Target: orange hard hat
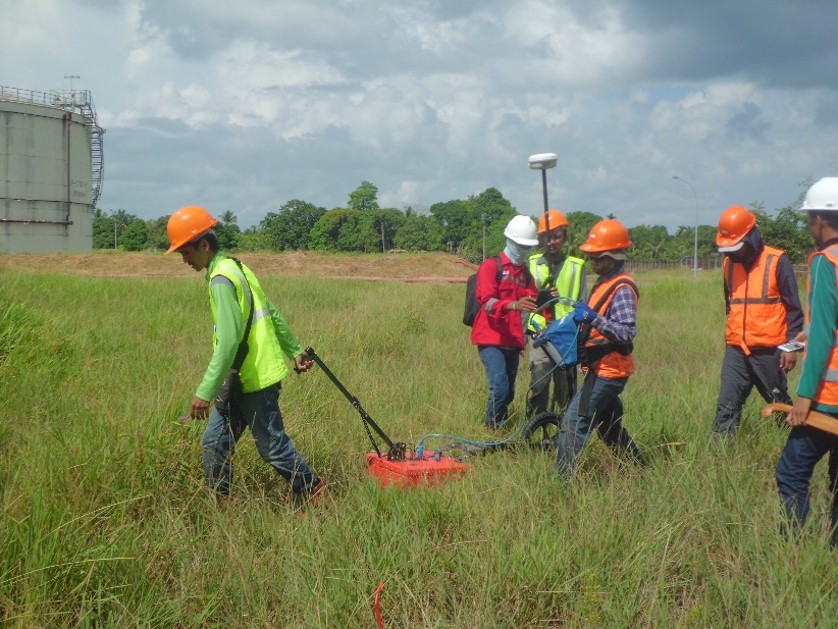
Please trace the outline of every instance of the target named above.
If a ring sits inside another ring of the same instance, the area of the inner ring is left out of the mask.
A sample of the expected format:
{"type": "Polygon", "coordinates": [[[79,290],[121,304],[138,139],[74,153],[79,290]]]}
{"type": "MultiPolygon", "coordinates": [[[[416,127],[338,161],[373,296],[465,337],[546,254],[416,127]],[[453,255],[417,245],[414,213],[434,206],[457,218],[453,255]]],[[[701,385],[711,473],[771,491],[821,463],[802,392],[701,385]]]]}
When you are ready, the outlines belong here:
{"type": "Polygon", "coordinates": [[[756,216],[750,210],[738,205],[734,205],[727,208],[721,215],[719,221],[716,239],[716,244],[720,253],[733,252],[739,250],[745,244],[741,241],[752,229],[756,223],[756,216]]]}
{"type": "Polygon", "coordinates": [[[588,254],[594,254],[619,250],[623,250],[631,246],[631,242],[628,231],[624,225],[615,219],[605,219],[595,224],[591,229],[585,242],[580,245],[580,250],[588,254]]]}
{"type": "MultiPolygon", "coordinates": [[[[569,226],[569,222],[563,213],[557,210],[549,209],[547,213],[549,220],[550,231],[557,228],[566,228],[569,226]]],[[[547,230],[547,221],[544,214],[542,214],[539,220],[537,234],[544,234],[547,230]]]]}
{"type": "Polygon", "coordinates": [[[174,212],[169,219],[167,226],[167,231],[170,247],[165,253],[168,254],[203,235],[217,225],[218,221],[210,215],[208,211],[199,206],[185,206],[174,212]]]}

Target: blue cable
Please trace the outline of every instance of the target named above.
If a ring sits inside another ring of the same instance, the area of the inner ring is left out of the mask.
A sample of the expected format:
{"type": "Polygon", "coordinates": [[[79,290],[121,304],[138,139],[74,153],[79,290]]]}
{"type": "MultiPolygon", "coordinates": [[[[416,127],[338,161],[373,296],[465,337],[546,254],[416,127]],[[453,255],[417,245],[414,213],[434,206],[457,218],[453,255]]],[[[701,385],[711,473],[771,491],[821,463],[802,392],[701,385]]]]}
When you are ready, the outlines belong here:
{"type": "MultiPolygon", "coordinates": [[[[444,438],[481,448],[488,448],[495,447],[507,444],[517,439],[524,431],[529,418],[525,414],[515,431],[507,437],[501,440],[485,441],[479,441],[442,433],[433,433],[422,436],[418,442],[416,447],[415,454],[418,459],[422,459],[424,454],[424,445],[426,440],[434,438],[444,438]]],[[[555,297],[544,304],[541,309],[555,302],[563,301],[575,306],[576,302],[570,299],[561,297],[555,297]]],[[[530,385],[529,390],[535,385],[545,378],[552,376],[553,372],[563,365],[555,364],[553,368],[541,378],[530,385]]],[[[441,453],[437,452],[433,455],[435,460],[440,460],[441,453]]]]}
{"type": "MultiPolygon", "coordinates": [[[[527,419],[525,416],[521,421],[516,429],[512,434],[505,438],[500,440],[486,441],[479,441],[442,433],[433,433],[425,435],[418,442],[415,452],[416,457],[419,459],[423,458],[425,441],[432,438],[445,438],[454,441],[482,448],[494,447],[506,444],[518,438],[523,432],[527,423],[527,419]]],[[[439,461],[442,453],[435,453],[434,458],[439,461]]]]}

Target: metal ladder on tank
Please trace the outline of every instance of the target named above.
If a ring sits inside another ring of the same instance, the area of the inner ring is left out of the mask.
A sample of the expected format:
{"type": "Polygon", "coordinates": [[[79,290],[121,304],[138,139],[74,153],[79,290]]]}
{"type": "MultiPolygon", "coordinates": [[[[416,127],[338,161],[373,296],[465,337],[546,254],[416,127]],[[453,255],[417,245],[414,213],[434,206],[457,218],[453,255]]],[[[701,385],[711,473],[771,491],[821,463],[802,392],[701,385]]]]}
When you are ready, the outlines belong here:
{"type": "Polygon", "coordinates": [[[78,104],[80,112],[85,118],[90,137],[91,178],[92,190],[92,204],[95,208],[102,189],[104,167],[103,146],[103,136],[106,130],[99,126],[90,91],[85,90],[78,93],[82,96],[78,104]]]}

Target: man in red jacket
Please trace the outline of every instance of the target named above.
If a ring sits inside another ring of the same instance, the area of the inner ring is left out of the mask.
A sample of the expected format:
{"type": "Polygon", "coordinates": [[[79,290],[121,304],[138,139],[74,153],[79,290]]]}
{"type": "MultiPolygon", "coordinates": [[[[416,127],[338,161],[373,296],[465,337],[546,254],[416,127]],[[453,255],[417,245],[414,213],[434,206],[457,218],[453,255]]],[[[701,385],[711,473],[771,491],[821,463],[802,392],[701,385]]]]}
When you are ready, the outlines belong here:
{"type": "Polygon", "coordinates": [[[527,269],[527,258],[532,248],[538,244],[536,225],[530,217],[519,215],[512,218],[505,229],[506,246],[499,256],[501,271],[495,258],[486,259],[477,271],[476,298],[480,306],[472,327],[471,342],[478,347],[478,352],[487,374],[489,393],[485,419],[486,428],[494,430],[505,424],[508,419],[508,407],[514,398],[514,389],[519,363],[520,353],[526,347],[525,332],[526,317],[521,314],[535,311],[537,290],[533,279],[527,269]]]}

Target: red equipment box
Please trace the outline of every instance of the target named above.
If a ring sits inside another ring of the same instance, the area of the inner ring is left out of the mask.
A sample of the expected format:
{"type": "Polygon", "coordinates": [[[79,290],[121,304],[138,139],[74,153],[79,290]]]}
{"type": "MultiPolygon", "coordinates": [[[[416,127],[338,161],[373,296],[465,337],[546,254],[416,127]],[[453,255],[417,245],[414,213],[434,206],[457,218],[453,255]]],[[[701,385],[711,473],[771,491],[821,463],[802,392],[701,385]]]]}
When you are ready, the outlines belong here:
{"type": "Polygon", "coordinates": [[[451,458],[443,456],[436,460],[433,452],[426,452],[421,459],[406,459],[402,461],[392,461],[387,459],[386,455],[379,455],[375,453],[366,454],[367,464],[367,473],[376,478],[380,486],[385,487],[393,483],[400,488],[406,488],[416,486],[422,483],[435,484],[450,477],[464,475],[469,465],[451,458]]]}

